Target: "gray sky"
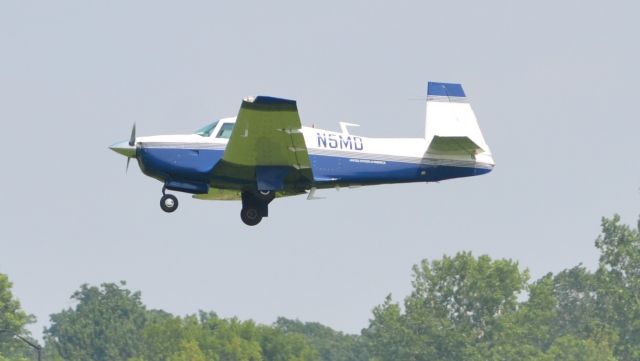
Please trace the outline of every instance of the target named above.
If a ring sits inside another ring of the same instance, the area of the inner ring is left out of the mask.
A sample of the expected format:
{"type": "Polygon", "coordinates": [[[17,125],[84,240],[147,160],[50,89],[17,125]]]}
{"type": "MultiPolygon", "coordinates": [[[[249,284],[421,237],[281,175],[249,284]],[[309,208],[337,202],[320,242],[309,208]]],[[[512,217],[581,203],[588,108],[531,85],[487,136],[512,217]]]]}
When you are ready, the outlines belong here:
{"type": "Polygon", "coordinates": [[[297,1],[246,1],[215,5],[208,1],[44,1],[12,0],[0,2],[0,104],[3,206],[0,210],[0,272],[8,274],[25,309],[39,318],[31,330],[38,336],[52,314],[72,305],[68,297],[82,284],[126,280],[131,288],[141,290],[146,305],[182,315],[201,309],[269,324],[279,316],[319,322],[354,334],[367,325],[372,310],[389,292],[399,301],[410,291],[411,266],[424,258],[434,259],[463,250],[515,259],[535,277],[583,263],[592,269],[598,262],[593,242],[599,231],[600,217],[620,213],[625,222],[635,224],[639,212],[638,125],[637,95],[640,57],[637,1],[550,1],[329,1],[304,3],[297,1]],[[428,80],[463,83],[497,163],[495,171],[485,176],[432,184],[397,185],[322,192],[326,200],[309,202],[303,197],[278,200],[271,205],[270,216],[255,228],[244,227],[239,218],[240,203],[201,202],[180,194],[181,208],[170,216],[159,209],[160,183],[141,174],[135,162],[125,176],[125,159],[107,149],[110,144],[128,138],[132,123],[137,122],[139,135],[187,133],[219,117],[235,116],[243,96],[261,94],[297,98],[303,124],[338,130],[338,120],[360,123],[357,132],[365,136],[420,137],[424,127],[424,102],[409,99],[423,96],[428,80]]]}

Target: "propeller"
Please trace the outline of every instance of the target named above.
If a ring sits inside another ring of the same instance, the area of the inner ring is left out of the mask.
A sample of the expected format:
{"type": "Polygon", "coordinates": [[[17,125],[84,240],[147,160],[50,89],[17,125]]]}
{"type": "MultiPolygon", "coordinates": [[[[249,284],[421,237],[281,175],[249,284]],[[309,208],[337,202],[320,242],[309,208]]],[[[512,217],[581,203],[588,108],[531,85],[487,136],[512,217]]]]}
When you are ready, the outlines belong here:
{"type": "MultiPolygon", "coordinates": [[[[135,146],[136,134],[136,125],[134,122],[132,129],[130,138],[129,143],[128,141],[129,146],[135,146]]],[[[127,159],[125,173],[126,174],[128,173],[128,169],[130,164],[131,157],[127,157],[127,159]]]]}
{"type": "Polygon", "coordinates": [[[131,158],[136,157],[136,126],[134,122],[132,129],[129,141],[124,141],[118,142],[108,147],[115,152],[124,156],[127,157],[127,162],[125,172],[125,174],[128,170],[131,158]]]}
{"type": "Polygon", "coordinates": [[[134,146],[135,145],[136,135],[136,125],[134,122],[132,129],[130,138],[129,143],[130,146],[134,146]]]}

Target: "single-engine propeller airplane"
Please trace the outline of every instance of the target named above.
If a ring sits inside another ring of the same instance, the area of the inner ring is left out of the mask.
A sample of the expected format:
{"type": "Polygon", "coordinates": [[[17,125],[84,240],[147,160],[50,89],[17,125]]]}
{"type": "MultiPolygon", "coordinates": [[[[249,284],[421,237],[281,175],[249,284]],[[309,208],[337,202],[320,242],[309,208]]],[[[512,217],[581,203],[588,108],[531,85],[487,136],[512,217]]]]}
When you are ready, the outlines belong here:
{"type": "Polygon", "coordinates": [[[341,133],[302,126],[295,101],[265,96],[249,97],[243,100],[237,117],[223,118],[198,130],[194,134],[136,137],[135,123],[129,140],[114,144],[109,148],[127,157],[127,169],[131,158],[136,158],[143,173],[163,183],[160,205],[165,212],[174,212],[178,206],[178,199],[166,190],[190,193],[194,198],[206,200],[242,200],[241,220],[249,226],[257,225],[268,213],[268,205],[276,197],[299,195],[308,193],[308,199],[313,199],[316,189],[414,182],[435,182],[447,179],[480,175],[490,172],[494,166],[493,158],[480,130],[474,113],[460,84],[429,82],[427,88],[426,126],[424,138],[368,138],[351,134],[347,128],[356,124],[341,123],[341,133]]]}

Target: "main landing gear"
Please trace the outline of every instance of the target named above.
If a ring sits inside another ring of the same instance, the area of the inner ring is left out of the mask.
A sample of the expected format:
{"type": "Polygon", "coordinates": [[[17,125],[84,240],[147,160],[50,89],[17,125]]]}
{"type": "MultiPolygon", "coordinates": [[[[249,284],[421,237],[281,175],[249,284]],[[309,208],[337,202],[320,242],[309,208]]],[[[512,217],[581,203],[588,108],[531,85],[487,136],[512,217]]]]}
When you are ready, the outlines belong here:
{"type": "Polygon", "coordinates": [[[174,212],[178,207],[178,198],[171,194],[166,194],[166,188],[163,188],[162,191],[163,195],[161,198],[160,202],[160,206],[162,210],[168,213],[174,212]]]}
{"type": "Polygon", "coordinates": [[[246,225],[253,226],[257,225],[261,221],[263,217],[268,217],[268,205],[275,197],[275,191],[260,191],[252,192],[246,191],[242,193],[242,208],[240,213],[241,219],[246,225]]]}
{"type": "MultiPolygon", "coordinates": [[[[245,191],[241,193],[242,201],[242,208],[240,214],[241,220],[247,225],[254,226],[260,223],[263,217],[268,217],[268,205],[275,197],[275,191],[245,191]]],[[[166,188],[162,189],[163,196],[161,197],[160,204],[161,209],[165,212],[170,213],[174,212],[178,207],[178,200],[174,195],[166,193],[166,188]]]]}

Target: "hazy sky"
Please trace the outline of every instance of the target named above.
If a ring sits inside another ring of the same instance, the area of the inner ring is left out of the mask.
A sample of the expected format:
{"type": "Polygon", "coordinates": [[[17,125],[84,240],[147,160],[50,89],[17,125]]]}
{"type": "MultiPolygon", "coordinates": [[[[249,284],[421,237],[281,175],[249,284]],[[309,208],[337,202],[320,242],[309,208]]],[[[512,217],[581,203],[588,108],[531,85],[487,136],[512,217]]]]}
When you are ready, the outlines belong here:
{"type": "Polygon", "coordinates": [[[8,274],[24,308],[39,319],[30,329],[39,336],[50,315],[72,305],[69,296],[81,285],[126,280],[130,288],[142,291],[144,304],[180,315],[205,310],[270,324],[279,316],[321,322],[344,332],[359,332],[389,292],[399,301],[410,291],[411,266],[425,258],[432,259],[465,250],[518,260],[535,277],[583,263],[592,269],[597,263],[596,239],[601,217],[620,212],[625,222],[634,224],[640,212],[638,153],[638,94],[640,54],[638,16],[640,5],[633,1],[267,1],[216,2],[210,1],[45,1],[7,0],[0,2],[0,110],[2,163],[0,225],[0,272],[8,274]],[[215,119],[236,115],[243,96],[261,94],[297,99],[303,124],[337,130],[339,120],[360,123],[356,133],[366,136],[419,137],[424,133],[424,102],[411,99],[424,95],[427,80],[463,83],[498,165],[490,175],[432,184],[395,185],[321,192],[328,199],[311,202],[302,197],[277,200],[270,206],[270,217],[252,229],[239,220],[240,204],[199,201],[181,193],[179,210],[172,215],[160,211],[161,183],[142,175],[134,162],[125,176],[125,159],[106,147],[127,137],[135,121],[140,135],[187,133],[215,119]]]}

